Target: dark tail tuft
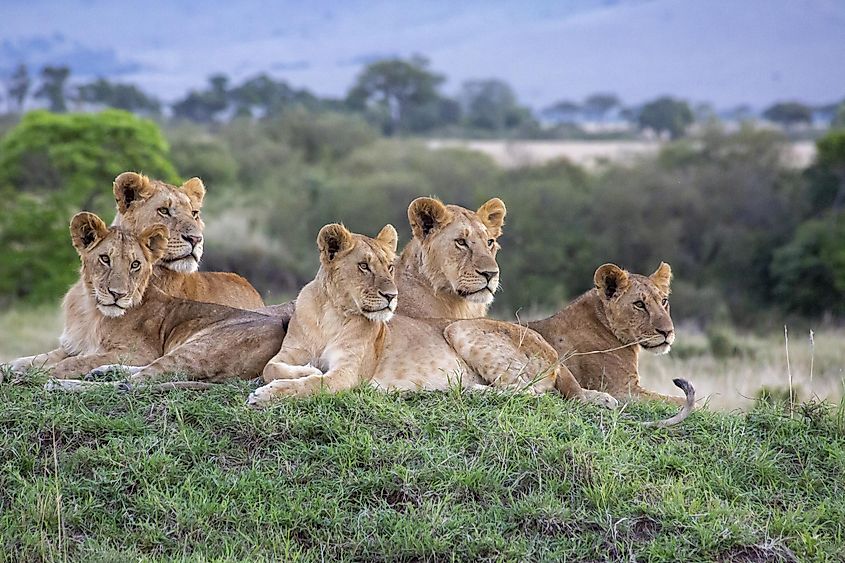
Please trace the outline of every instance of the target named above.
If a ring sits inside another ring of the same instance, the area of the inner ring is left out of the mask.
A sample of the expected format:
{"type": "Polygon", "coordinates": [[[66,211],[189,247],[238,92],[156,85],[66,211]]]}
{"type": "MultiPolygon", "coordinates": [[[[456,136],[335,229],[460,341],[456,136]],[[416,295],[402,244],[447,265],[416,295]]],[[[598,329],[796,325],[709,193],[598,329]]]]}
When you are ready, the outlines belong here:
{"type": "Polygon", "coordinates": [[[695,390],[692,384],[686,380],[679,378],[675,378],[672,382],[683,391],[686,397],[685,403],[679,411],[672,417],[662,420],[642,423],[644,427],[655,428],[664,428],[678,424],[687,418],[694,408],[695,404],[695,390]]]}

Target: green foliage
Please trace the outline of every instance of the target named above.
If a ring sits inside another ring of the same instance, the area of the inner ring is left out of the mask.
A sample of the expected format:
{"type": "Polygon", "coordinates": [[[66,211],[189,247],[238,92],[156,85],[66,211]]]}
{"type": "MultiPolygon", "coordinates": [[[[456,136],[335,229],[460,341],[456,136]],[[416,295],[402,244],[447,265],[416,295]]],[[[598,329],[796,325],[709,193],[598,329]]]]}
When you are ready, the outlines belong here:
{"type": "Polygon", "coordinates": [[[463,84],[461,97],[465,122],[469,127],[500,132],[520,127],[532,120],[530,109],[518,105],[516,95],[508,84],[500,80],[490,79],[469,81],[463,84]]]}
{"type": "Polygon", "coordinates": [[[774,293],[783,309],[808,315],[817,315],[827,312],[840,314],[845,313],[845,232],[845,213],[839,213],[825,218],[809,220],[801,225],[790,242],[777,250],[774,255],[771,268],[776,283],[774,293]]]}
{"type": "Polygon", "coordinates": [[[672,139],[676,139],[684,135],[686,129],[694,120],[693,114],[688,104],[684,101],[668,97],[663,97],[644,105],[638,115],[638,123],[641,128],[649,128],[659,133],[668,132],[672,139]]]}
{"type": "Polygon", "coordinates": [[[167,181],[178,182],[178,177],[168,158],[168,146],[155,124],[120,110],[109,110],[98,114],[55,114],[44,111],[30,112],[0,142],[0,197],[4,198],[4,213],[0,237],[16,266],[0,271],[0,299],[20,298],[41,300],[60,296],[74,276],[76,257],[70,246],[67,228],[71,214],[81,210],[91,210],[108,217],[113,211],[112,180],[125,170],[138,170],[167,181]]]}
{"type": "Polygon", "coordinates": [[[4,429],[0,462],[0,547],[9,560],[451,560],[583,561],[588,560],[713,561],[746,559],[819,561],[839,559],[845,515],[845,429],[840,412],[797,410],[793,419],[778,407],[761,406],[747,414],[719,414],[700,409],[680,427],[659,431],[641,428],[635,421],[668,415],[671,407],[632,404],[622,412],[607,412],[548,395],[537,399],[511,395],[451,393],[381,394],[370,389],[285,402],[262,412],[245,408],[248,384],[221,385],[205,393],[177,392],[165,395],[106,391],[76,395],[44,393],[43,379],[32,374],[17,385],[0,385],[0,424],[4,429]]]}

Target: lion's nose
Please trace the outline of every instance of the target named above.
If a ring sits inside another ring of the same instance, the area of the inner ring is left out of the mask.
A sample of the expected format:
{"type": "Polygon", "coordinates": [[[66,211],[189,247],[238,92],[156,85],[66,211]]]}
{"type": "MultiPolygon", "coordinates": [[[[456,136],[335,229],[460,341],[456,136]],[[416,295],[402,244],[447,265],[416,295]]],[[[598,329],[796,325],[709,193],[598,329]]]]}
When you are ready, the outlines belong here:
{"type": "Polygon", "coordinates": [[[127,295],[125,292],[120,292],[110,289],[108,291],[115,301],[119,300],[127,295]]]}
{"type": "Polygon", "coordinates": [[[665,330],[660,329],[656,329],[656,331],[666,339],[674,332],[673,329],[665,330]]]}
{"type": "Polygon", "coordinates": [[[196,247],[203,239],[203,237],[198,235],[186,235],[181,235],[183,239],[192,245],[192,247],[196,247]]]}
{"type": "Polygon", "coordinates": [[[380,295],[387,300],[388,305],[397,297],[398,293],[396,292],[392,292],[388,293],[380,291],[379,290],[379,295],[380,295]]]}
{"type": "Polygon", "coordinates": [[[478,271],[477,269],[477,273],[485,278],[488,282],[494,277],[498,274],[498,270],[492,270],[478,271]]]}

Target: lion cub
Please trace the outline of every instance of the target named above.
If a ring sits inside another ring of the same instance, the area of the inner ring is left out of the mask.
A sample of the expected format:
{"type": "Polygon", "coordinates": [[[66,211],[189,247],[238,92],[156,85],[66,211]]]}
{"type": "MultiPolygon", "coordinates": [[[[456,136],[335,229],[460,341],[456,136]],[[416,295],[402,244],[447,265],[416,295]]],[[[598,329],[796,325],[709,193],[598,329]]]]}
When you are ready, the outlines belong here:
{"type": "MultiPolygon", "coordinates": [[[[389,224],[374,238],[352,233],[338,223],[322,227],[317,239],[320,256],[320,268],[314,280],[302,289],[281,350],[264,368],[263,376],[267,384],[254,391],[247,401],[253,406],[266,406],[278,397],[311,395],[323,389],[333,392],[351,388],[362,382],[384,389],[411,390],[444,390],[451,386],[515,388],[540,393],[554,389],[559,371],[558,358],[553,349],[531,330],[494,320],[414,319],[394,314],[399,298],[394,280],[397,239],[396,230],[389,224]]],[[[560,388],[565,396],[612,406],[616,402],[606,394],[582,390],[572,378],[573,387],[560,388]]]]}

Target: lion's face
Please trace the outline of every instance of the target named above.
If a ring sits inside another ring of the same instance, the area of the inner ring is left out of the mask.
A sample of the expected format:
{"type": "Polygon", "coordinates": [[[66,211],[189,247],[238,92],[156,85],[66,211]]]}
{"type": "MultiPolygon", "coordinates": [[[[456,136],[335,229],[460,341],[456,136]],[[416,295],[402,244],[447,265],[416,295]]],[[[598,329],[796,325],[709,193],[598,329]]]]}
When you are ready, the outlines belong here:
{"type": "Polygon", "coordinates": [[[95,214],[84,212],[73,216],[70,228],[73,244],[81,258],[83,282],[95,301],[97,309],[104,315],[110,317],[119,317],[129,309],[140,304],[149,281],[154,263],[164,255],[168,237],[166,227],[160,224],[149,226],[137,235],[118,227],[109,227],[95,214]]]}
{"type": "Polygon", "coordinates": [[[387,224],[375,238],[352,233],[340,224],[330,224],[322,228],[317,239],[321,263],[321,274],[332,302],[348,314],[360,314],[372,321],[388,322],[392,317],[398,303],[398,292],[394,280],[394,264],[396,257],[397,235],[395,229],[387,224]]]}
{"type": "Polygon", "coordinates": [[[179,272],[195,272],[203,255],[203,234],[204,224],[199,213],[206,192],[201,180],[193,178],[178,187],[154,180],[133,172],[125,172],[116,178],[114,184],[114,193],[118,208],[118,214],[114,223],[136,233],[153,224],[164,224],[169,230],[170,236],[166,251],[158,264],[171,270],[179,272]]]}
{"type": "Polygon", "coordinates": [[[661,263],[657,270],[650,276],[631,274],[612,264],[604,264],[595,273],[594,282],[611,330],[618,339],[625,344],[638,342],[644,349],[657,354],[667,354],[675,340],[674,326],[670,314],[669,300],[671,276],[671,268],[667,263],[661,263]]]}
{"type": "Polygon", "coordinates": [[[499,286],[499,268],[496,260],[506,209],[502,201],[497,198],[491,199],[475,212],[455,205],[445,205],[433,198],[418,198],[409,205],[408,215],[415,241],[421,245],[421,271],[437,291],[451,293],[473,303],[490,305],[499,286]]]}

